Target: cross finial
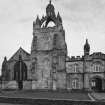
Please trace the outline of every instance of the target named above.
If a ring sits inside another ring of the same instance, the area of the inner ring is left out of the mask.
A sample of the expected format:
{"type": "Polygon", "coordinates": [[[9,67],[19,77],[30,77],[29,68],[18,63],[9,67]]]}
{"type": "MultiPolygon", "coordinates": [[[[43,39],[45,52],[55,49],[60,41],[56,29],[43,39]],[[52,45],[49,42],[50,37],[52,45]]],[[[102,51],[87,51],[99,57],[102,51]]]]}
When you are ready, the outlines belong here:
{"type": "Polygon", "coordinates": [[[49,2],[51,5],[52,0],[50,0],[49,2]]]}
{"type": "Polygon", "coordinates": [[[86,37],[86,43],[88,43],[88,39],[86,37]]]}

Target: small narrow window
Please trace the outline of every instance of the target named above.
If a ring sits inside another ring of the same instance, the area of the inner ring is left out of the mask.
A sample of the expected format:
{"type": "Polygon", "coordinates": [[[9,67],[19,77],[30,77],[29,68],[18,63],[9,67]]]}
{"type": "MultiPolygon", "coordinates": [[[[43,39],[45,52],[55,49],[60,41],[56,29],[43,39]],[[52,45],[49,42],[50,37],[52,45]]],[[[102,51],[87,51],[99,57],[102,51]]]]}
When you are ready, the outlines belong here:
{"type": "Polygon", "coordinates": [[[77,79],[73,79],[72,82],[72,88],[75,89],[79,89],[80,85],[79,87],[79,80],[77,79]]]}
{"type": "Polygon", "coordinates": [[[53,40],[53,45],[55,49],[57,46],[57,40],[58,36],[59,35],[55,34],[53,40]]]}
{"type": "Polygon", "coordinates": [[[32,64],[32,71],[33,73],[36,72],[37,68],[37,58],[34,58],[32,64]]]}
{"type": "Polygon", "coordinates": [[[74,64],[74,73],[77,73],[79,68],[78,69],[78,64],[74,64]]]}
{"type": "Polygon", "coordinates": [[[33,46],[32,47],[36,49],[37,45],[37,36],[34,36],[33,40],[32,44],[33,42],[33,46]]]}

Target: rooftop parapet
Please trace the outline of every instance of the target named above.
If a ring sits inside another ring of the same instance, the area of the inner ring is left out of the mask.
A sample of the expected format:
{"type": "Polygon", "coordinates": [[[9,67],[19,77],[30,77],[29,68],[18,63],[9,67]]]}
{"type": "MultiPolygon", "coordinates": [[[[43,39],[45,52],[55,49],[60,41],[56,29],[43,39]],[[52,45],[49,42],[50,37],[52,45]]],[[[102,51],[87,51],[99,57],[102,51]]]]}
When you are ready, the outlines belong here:
{"type": "Polygon", "coordinates": [[[80,56],[71,56],[69,60],[70,61],[77,61],[82,60],[82,57],[80,56]]]}
{"type": "Polygon", "coordinates": [[[101,52],[96,52],[90,55],[93,59],[105,59],[105,54],[101,52]]]}

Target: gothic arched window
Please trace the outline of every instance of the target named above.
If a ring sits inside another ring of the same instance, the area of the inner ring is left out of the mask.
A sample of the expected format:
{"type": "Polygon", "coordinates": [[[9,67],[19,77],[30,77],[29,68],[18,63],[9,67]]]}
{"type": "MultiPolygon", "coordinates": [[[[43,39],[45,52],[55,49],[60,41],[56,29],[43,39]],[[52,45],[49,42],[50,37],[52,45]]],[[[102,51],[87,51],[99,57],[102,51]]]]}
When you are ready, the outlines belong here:
{"type": "Polygon", "coordinates": [[[92,64],[92,72],[102,72],[102,64],[100,62],[96,62],[92,64]]]}
{"type": "Polygon", "coordinates": [[[26,65],[23,61],[19,61],[15,63],[14,68],[14,80],[18,80],[16,81],[23,80],[27,80],[27,66],[26,65]]]}

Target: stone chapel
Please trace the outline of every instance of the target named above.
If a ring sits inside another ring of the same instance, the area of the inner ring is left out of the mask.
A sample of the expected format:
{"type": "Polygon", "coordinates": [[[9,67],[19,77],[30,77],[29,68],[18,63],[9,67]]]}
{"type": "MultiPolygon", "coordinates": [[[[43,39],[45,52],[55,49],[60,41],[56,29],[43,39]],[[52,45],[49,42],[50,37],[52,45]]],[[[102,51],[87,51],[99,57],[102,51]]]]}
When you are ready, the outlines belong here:
{"type": "Polygon", "coordinates": [[[100,52],[96,52],[92,54],[90,54],[90,45],[87,38],[84,47],[84,54],[81,58],[80,56],[75,57],[73,56],[69,57],[67,54],[67,46],[65,40],[65,31],[63,27],[62,18],[59,12],[56,15],[55,10],[55,8],[51,1],[51,0],[50,1],[46,8],[46,15],[41,18],[37,17],[35,21],[33,21],[33,37],[31,47],[31,52],[29,53],[20,47],[14,54],[11,58],[7,60],[6,56],[2,64],[2,73],[1,78],[2,76],[1,84],[2,82],[2,88],[5,89],[11,88],[12,89],[29,89],[50,90],[69,90],[67,91],[76,90],[81,90],[83,89],[89,91],[93,90],[96,91],[101,91],[105,90],[105,54],[100,52]],[[50,22],[54,22],[54,26],[49,26],[50,22]]]}

